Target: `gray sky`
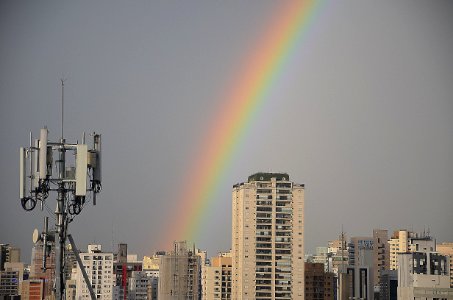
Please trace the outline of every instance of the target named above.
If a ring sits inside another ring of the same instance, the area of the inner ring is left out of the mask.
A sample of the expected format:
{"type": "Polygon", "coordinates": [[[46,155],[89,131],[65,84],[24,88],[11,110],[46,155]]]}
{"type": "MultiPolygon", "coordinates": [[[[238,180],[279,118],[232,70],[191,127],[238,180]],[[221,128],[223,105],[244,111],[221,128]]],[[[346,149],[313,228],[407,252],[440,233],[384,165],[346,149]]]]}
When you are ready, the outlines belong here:
{"type": "MultiPolygon", "coordinates": [[[[28,145],[28,133],[47,125],[52,139],[58,138],[60,127],[60,77],[65,76],[65,137],[72,142],[80,138],[82,131],[103,133],[103,190],[96,207],[88,206],[69,227],[81,249],[91,242],[101,243],[105,250],[111,250],[112,243],[127,242],[131,252],[149,256],[156,249],[158,236],[177,205],[174,201],[175,191],[188,179],[187,168],[200,149],[199,144],[223,99],[222,94],[240,68],[240,62],[251,54],[257,42],[278,10],[279,1],[3,1],[0,5],[0,130],[3,143],[0,149],[0,242],[14,244],[22,248],[23,258],[28,259],[31,253],[33,228],[42,228],[42,217],[47,214],[38,210],[28,213],[22,210],[18,197],[18,147],[28,145]]],[[[234,161],[229,167],[216,198],[211,201],[210,215],[203,219],[203,229],[195,243],[212,254],[230,248],[231,222],[231,186],[257,171],[280,171],[289,173],[293,181],[306,184],[306,250],[310,251],[337,237],[342,223],[348,235],[371,235],[373,228],[423,230],[429,228],[438,241],[453,241],[453,17],[453,1],[343,1],[327,3],[313,24],[308,37],[272,89],[268,101],[249,128],[245,142],[238,145],[234,161]]],[[[49,197],[46,204],[54,211],[55,197],[49,197]]]]}

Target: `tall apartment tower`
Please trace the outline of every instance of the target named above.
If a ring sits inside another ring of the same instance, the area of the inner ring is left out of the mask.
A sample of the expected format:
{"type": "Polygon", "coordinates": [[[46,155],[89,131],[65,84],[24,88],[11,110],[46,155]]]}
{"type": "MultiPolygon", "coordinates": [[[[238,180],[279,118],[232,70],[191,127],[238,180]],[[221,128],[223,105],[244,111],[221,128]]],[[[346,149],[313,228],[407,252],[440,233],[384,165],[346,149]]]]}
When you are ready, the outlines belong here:
{"type": "Polygon", "coordinates": [[[232,195],[232,299],[255,299],[259,300],[278,299],[304,299],[304,185],[291,182],[287,173],[257,173],[249,176],[248,181],[234,185],[232,195]]]}

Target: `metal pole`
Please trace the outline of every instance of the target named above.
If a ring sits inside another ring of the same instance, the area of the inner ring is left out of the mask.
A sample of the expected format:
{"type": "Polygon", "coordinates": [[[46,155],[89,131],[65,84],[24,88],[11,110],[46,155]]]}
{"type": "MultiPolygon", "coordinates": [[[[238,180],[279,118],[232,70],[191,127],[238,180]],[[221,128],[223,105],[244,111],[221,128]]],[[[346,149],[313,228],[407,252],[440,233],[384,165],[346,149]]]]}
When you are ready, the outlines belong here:
{"type": "Polygon", "coordinates": [[[96,296],[92,288],[92,285],[89,279],[84,266],[80,258],[79,253],[79,252],[71,235],[70,234],[66,237],[68,237],[69,241],[70,242],[75,256],[81,271],[86,284],[89,290],[91,297],[92,300],[96,300],[96,296]]]}
{"type": "Polygon", "coordinates": [[[61,109],[61,139],[63,139],[64,134],[63,130],[64,126],[64,83],[65,79],[61,78],[62,92],[61,98],[62,102],[61,109]]]}
{"type": "Polygon", "coordinates": [[[42,268],[43,272],[46,272],[47,266],[47,254],[48,256],[47,249],[47,245],[48,227],[48,217],[44,217],[44,227],[43,242],[42,261],[42,268]]]}
{"type": "Polygon", "coordinates": [[[56,265],[56,272],[59,272],[56,275],[56,300],[63,300],[65,293],[64,259],[64,255],[66,236],[65,226],[66,222],[65,202],[66,194],[65,183],[63,182],[65,169],[65,150],[64,146],[65,140],[61,137],[61,145],[59,151],[59,159],[58,163],[59,167],[59,177],[60,181],[58,184],[58,188],[57,205],[55,213],[57,218],[57,224],[56,224],[58,236],[58,243],[56,243],[56,250],[57,254],[56,265]]]}

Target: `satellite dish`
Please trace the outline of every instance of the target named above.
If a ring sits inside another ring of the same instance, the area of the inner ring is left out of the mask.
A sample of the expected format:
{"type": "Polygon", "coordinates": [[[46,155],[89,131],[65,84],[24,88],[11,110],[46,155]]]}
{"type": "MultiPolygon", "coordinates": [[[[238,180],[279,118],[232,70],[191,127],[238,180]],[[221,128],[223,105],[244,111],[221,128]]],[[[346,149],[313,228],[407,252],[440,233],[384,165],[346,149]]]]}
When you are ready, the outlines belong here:
{"type": "Polygon", "coordinates": [[[33,243],[37,243],[40,239],[40,235],[38,229],[35,228],[33,232],[32,239],[33,243]]]}

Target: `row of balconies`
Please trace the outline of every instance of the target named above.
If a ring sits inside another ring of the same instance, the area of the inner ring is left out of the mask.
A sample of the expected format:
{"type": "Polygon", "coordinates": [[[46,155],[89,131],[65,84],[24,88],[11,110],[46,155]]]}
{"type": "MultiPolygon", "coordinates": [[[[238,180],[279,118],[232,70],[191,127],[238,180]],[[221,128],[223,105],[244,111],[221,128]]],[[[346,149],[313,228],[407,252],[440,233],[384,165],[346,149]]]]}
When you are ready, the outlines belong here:
{"type": "MultiPolygon", "coordinates": [[[[292,237],[292,232],[288,229],[284,231],[276,231],[275,233],[276,241],[279,242],[284,241],[285,237],[287,240],[285,241],[289,242],[290,242],[290,238],[292,237]]],[[[272,231],[257,231],[255,235],[257,239],[257,241],[265,241],[269,240],[270,241],[273,235],[272,236],[272,231]]]]}

